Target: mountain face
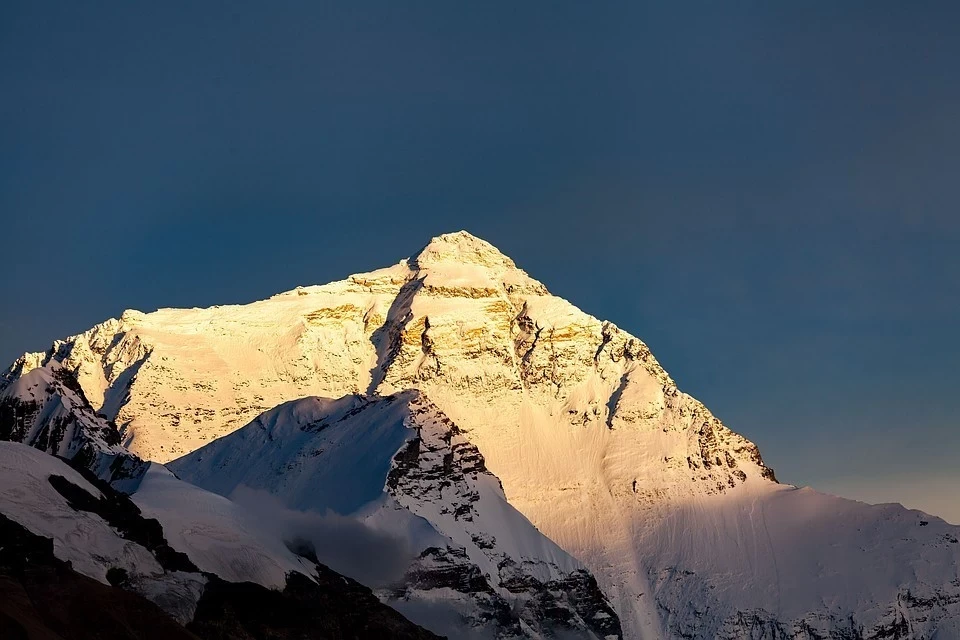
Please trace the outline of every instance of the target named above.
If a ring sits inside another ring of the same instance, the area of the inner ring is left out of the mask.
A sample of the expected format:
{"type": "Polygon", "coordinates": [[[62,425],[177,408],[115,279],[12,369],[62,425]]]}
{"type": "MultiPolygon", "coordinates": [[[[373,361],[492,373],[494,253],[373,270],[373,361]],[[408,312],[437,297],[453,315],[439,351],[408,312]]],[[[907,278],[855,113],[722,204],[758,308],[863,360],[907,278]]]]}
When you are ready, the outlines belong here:
{"type": "MultiPolygon", "coordinates": [[[[383,539],[365,541],[362,552],[408,558],[398,575],[378,589],[380,600],[450,637],[510,638],[621,638],[619,621],[590,572],[539,532],[505,500],[499,481],[485,469],[483,458],[446,416],[416,390],[385,397],[308,398],[287,403],[259,417],[253,424],[198,451],[194,461],[180,460],[174,467],[183,477],[222,493],[223,497],[182,481],[158,463],[145,463],[122,447],[115,426],[93,410],[70,372],[53,359],[15,379],[0,393],[11,413],[6,437],[24,444],[0,443],[0,517],[14,529],[0,529],[0,549],[27,543],[51,546],[41,562],[55,574],[36,584],[37,557],[19,558],[31,570],[16,574],[27,605],[9,612],[53,633],[70,633],[69,618],[39,619],[32,603],[42,602],[52,580],[66,584],[62,607],[79,606],[86,589],[112,599],[111,590],[98,583],[123,583],[122,603],[137,595],[130,607],[139,614],[166,615],[203,637],[238,637],[249,626],[272,628],[278,637],[298,637],[298,625],[309,629],[311,637],[332,637],[370,617],[364,628],[394,629],[388,637],[403,637],[403,617],[384,627],[383,607],[357,605],[365,591],[359,585],[343,595],[344,579],[316,562],[317,554],[336,562],[352,542],[344,535],[366,535],[362,524],[310,540],[311,529],[328,526],[309,516],[329,509],[354,514],[372,531],[384,531],[383,539]],[[262,517],[291,518],[290,513],[255,514],[225,497],[239,488],[269,489],[299,511],[300,526],[264,527],[262,517]],[[325,602],[341,598],[356,619],[343,621],[324,612],[325,602]],[[406,531],[403,549],[387,536],[406,531]],[[42,451],[71,459],[74,469],[42,451]],[[133,494],[123,496],[96,475],[133,494]],[[264,609],[288,612],[291,620],[264,609]]],[[[110,634],[114,620],[84,620],[83,634],[110,634]]],[[[129,634],[163,633],[168,622],[129,634]]]]}
{"type": "Polygon", "coordinates": [[[76,469],[61,460],[21,443],[0,442],[0,624],[0,638],[55,639],[234,638],[340,638],[434,640],[439,637],[413,624],[379,601],[369,589],[308,559],[294,554],[249,514],[226,499],[184,483],[158,465],[150,465],[134,500],[116,491],[83,468],[76,469]]]}
{"type": "Polygon", "coordinates": [[[287,507],[318,512],[356,513],[375,530],[407,533],[405,542],[412,560],[402,576],[380,590],[383,599],[415,621],[432,628],[426,612],[446,608],[456,624],[442,631],[455,638],[474,633],[479,637],[514,638],[621,638],[617,617],[587,570],[538,531],[506,501],[498,479],[485,469],[484,458],[453,423],[419,391],[405,391],[389,396],[346,396],[337,400],[310,398],[289,402],[260,416],[251,424],[168,465],[178,476],[203,488],[228,496],[241,487],[267,491],[283,500],[287,507]]]}
{"type": "MultiPolygon", "coordinates": [[[[679,390],[642,341],[552,295],[488,243],[462,232],[437,237],[416,255],[390,267],[321,286],[304,287],[249,305],[126,313],[84,333],[56,343],[47,354],[26,354],[3,376],[8,389],[39,367],[58,366],[75,375],[91,406],[118,425],[125,445],[144,458],[164,462],[198,452],[174,464],[216,492],[228,492],[227,477],[272,492],[286,504],[304,506],[310,491],[294,485],[316,478],[297,444],[269,464],[291,464],[290,480],[267,481],[258,462],[249,473],[238,470],[253,458],[228,460],[225,448],[215,470],[204,445],[237,430],[276,405],[305,397],[365,396],[368,403],[416,389],[457,427],[453,441],[477,448],[487,470],[501,480],[506,501],[594,574],[619,615],[626,638],[897,638],[960,637],[960,528],[901,506],[871,506],[777,483],[755,445],[727,428],[700,403],[679,390]]],[[[434,471],[423,435],[412,474],[386,490],[387,497],[417,515],[428,509],[434,471]]],[[[476,546],[461,542],[469,560],[483,566],[476,546]]],[[[252,448],[248,426],[232,446],[252,448]]],[[[502,574],[491,572],[490,588],[501,594],[502,574]]],[[[406,469],[402,455],[391,469],[406,469]]]]}
{"type": "Polygon", "coordinates": [[[101,478],[116,481],[138,477],[145,468],[144,463],[120,445],[120,435],[116,427],[92,408],[72,373],[63,368],[57,360],[49,359],[43,364],[22,372],[23,359],[0,380],[5,383],[0,388],[0,440],[24,443],[53,455],[75,460],[79,466],[89,469],[101,478]]]}

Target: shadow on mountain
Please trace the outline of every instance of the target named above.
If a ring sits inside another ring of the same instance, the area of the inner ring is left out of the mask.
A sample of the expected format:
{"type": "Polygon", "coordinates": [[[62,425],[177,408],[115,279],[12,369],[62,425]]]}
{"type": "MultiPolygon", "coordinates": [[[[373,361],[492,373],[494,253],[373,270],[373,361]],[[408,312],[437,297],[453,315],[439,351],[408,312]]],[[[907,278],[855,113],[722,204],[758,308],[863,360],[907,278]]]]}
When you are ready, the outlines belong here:
{"type": "Polygon", "coordinates": [[[24,527],[0,514],[0,638],[7,640],[67,640],[91,638],[102,640],[196,640],[197,636],[180,626],[158,607],[141,596],[99,582],[74,571],[69,564],[54,557],[52,539],[33,534],[24,527]]]}

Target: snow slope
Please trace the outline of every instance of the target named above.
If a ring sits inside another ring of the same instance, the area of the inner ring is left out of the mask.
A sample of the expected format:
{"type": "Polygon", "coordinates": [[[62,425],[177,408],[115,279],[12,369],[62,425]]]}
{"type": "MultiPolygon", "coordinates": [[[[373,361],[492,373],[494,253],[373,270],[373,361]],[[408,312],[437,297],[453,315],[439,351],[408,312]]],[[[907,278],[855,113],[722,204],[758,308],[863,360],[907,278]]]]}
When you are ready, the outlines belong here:
{"type": "Polygon", "coordinates": [[[461,430],[502,483],[507,500],[556,543],[591,569],[617,608],[627,637],[814,637],[930,637],[957,619],[958,579],[957,530],[933,518],[850,502],[777,485],[753,443],[728,429],[700,403],[679,390],[642,341],[552,295],[488,243],[462,232],[436,237],[422,251],[392,267],[321,286],[304,287],[247,305],[131,312],[57,344],[46,354],[27,354],[10,368],[8,380],[53,359],[75,373],[94,406],[116,421],[134,452],[161,461],[174,459],[244,425],[265,410],[298,397],[422,390],[461,430]],[[783,572],[779,567],[793,557],[802,559],[783,572]],[[787,605],[771,593],[791,593],[787,605]],[[830,525],[845,533],[833,538],[830,525]]]}
{"type": "Polygon", "coordinates": [[[249,425],[169,465],[181,478],[226,496],[245,486],[270,492],[291,508],[353,515],[386,532],[405,531],[413,560],[403,579],[383,587],[383,597],[417,622],[430,627],[430,620],[418,620],[418,605],[451,609],[449,617],[460,616],[476,631],[494,631],[497,637],[554,637],[557,632],[573,632],[583,638],[620,637],[616,616],[583,566],[545,537],[506,501],[498,480],[485,469],[483,458],[452,422],[418,391],[406,391],[387,397],[346,396],[339,399],[308,398],[287,403],[260,416],[249,425]]]}
{"type": "Polygon", "coordinates": [[[434,639],[439,637],[417,626],[380,602],[369,589],[289,551],[281,538],[253,514],[226,499],[179,480],[157,463],[150,466],[135,498],[139,507],[91,474],[83,475],[63,461],[21,443],[0,442],[0,582],[3,594],[0,637],[30,629],[39,637],[55,637],[42,629],[58,629],[63,637],[130,638],[134,637],[273,638],[340,637],[434,639]],[[159,610],[140,599],[123,592],[132,592],[156,604],[159,610]],[[149,515],[164,521],[162,527],[149,515]],[[99,607],[116,607],[102,612],[99,607]]]}
{"type": "Polygon", "coordinates": [[[786,485],[775,485],[771,490],[738,492],[722,502],[700,501],[685,503],[644,532],[644,546],[662,562],[661,569],[648,575],[660,601],[670,608],[666,626],[674,636],[732,639],[759,635],[756,628],[766,628],[768,637],[960,638],[960,580],[957,571],[960,548],[958,528],[926,514],[894,504],[873,506],[786,485]],[[820,602],[820,608],[811,611],[810,602],[820,602]]]}
{"type": "Polygon", "coordinates": [[[308,576],[315,572],[312,563],[292,553],[275,531],[259,520],[256,514],[225,498],[180,480],[162,465],[151,463],[132,499],[146,517],[155,518],[160,522],[170,545],[186,554],[201,571],[210,572],[229,582],[253,582],[269,588],[282,589],[290,572],[296,571],[308,576]]]}
{"type": "Polygon", "coordinates": [[[107,577],[109,569],[122,569],[127,573],[130,589],[151,600],[179,621],[184,622],[191,618],[206,580],[200,573],[166,570],[150,550],[124,536],[97,514],[76,508],[50,482],[51,476],[59,476],[92,498],[99,499],[104,495],[63,461],[36,449],[19,443],[0,442],[0,513],[27,528],[30,532],[53,540],[55,557],[70,562],[75,571],[105,584],[109,584],[107,577]]]}

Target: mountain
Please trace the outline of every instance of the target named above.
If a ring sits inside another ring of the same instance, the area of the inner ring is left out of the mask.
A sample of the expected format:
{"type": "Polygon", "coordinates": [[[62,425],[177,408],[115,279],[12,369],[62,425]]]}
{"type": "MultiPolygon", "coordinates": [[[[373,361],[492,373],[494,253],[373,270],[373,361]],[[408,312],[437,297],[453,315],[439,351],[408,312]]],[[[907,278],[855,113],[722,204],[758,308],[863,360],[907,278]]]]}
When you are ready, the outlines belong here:
{"type": "MultiPolygon", "coordinates": [[[[381,532],[404,532],[411,561],[404,575],[381,588],[382,599],[422,625],[460,638],[471,632],[479,637],[520,638],[578,637],[611,639],[622,637],[617,617],[587,570],[538,531],[506,501],[498,479],[485,469],[484,458],[453,423],[419,391],[405,391],[389,396],[346,396],[337,400],[309,398],[288,402],[258,417],[253,423],[168,465],[179,477],[227,497],[242,487],[266,491],[283,500],[284,506],[302,510],[359,514],[362,520],[381,532]],[[441,608],[454,623],[450,628],[436,628],[433,618],[441,608]]],[[[314,542],[313,553],[342,556],[343,547],[325,548],[314,542]]]]}
{"type": "MultiPolygon", "coordinates": [[[[456,426],[415,390],[385,397],[308,398],[288,403],[258,418],[255,423],[209,446],[217,451],[215,474],[203,474],[203,464],[173,466],[183,476],[228,496],[242,486],[270,489],[300,511],[262,513],[262,498],[255,511],[182,480],[158,463],[145,463],[120,445],[116,427],[92,408],[72,374],[52,358],[15,378],[0,392],[9,420],[3,436],[31,446],[0,444],[0,463],[11,476],[0,473],[0,484],[8,494],[0,509],[26,530],[16,535],[54,540],[59,556],[44,559],[76,564],[80,573],[70,579],[110,582],[110,572],[122,572],[124,588],[150,601],[203,637],[236,636],[239,630],[230,626],[238,600],[276,598],[273,592],[294,593],[269,606],[292,610],[293,619],[317,629],[316,595],[332,572],[317,564],[317,555],[356,577],[379,581],[379,598],[429,628],[459,638],[621,638],[619,621],[590,572],[539,532],[505,500],[499,481],[485,469],[482,455],[463,439],[456,426]],[[164,554],[182,559],[186,573],[164,574],[150,561],[151,550],[132,543],[155,541],[162,524],[164,554]],[[395,565],[396,576],[365,575],[361,565],[395,565]],[[318,515],[329,508],[344,513],[361,512],[358,525],[353,519],[318,515]],[[65,490],[54,481],[63,467],[74,483],[65,490]],[[350,549],[371,558],[343,562],[350,549]],[[94,498],[122,507],[105,510],[94,498]],[[39,451],[63,456],[72,467],[39,451]],[[132,560],[122,557],[133,548],[140,554],[132,560]],[[128,529],[142,534],[127,541],[128,529]]],[[[269,620],[276,633],[293,633],[297,627],[269,620]]],[[[247,613],[259,611],[255,602],[241,608],[247,613]]],[[[11,542],[0,531],[0,547],[11,542]]],[[[333,578],[335,598],[342,583],[333,578]]],[[[107,634],[91,620],[87,627],[107,634]]],[[[52,624],[63,632],[63,620],[52,624]]]]}
{"type": "MultiPolygon", "coordinates": [[[[93,407],[118,425],[126,445],[143,457],[164,462],[185,456],[247,424],[272,407],[304,397],[389,396],[416,388],[458,427],[459,437],[477,449],[502,486],[506,500],[560,547],[590,569],[618,612],[626,638],[915,638],[960,636],[960,530],[938,519],[894,505],[871,506],[777,483],[754,443],[728,429],[698,401],[679,390],[642,341],[552,295],[491,245],[464,232],[435,237],[423,250],[396,265],[326,285],[303,287],[253,304],[193,309],[164,309],[148,314],[132,311],[55,345],[46,354],[26,354],[7,371],[8,386],[37,367],[54,361],[75,375],[93,407]]],[[[297,501],[297,491],[266,483],[262,486],[289,504],[297,501]]]]}
{"type": "Polygon", "coordinates": [[[0,442],[0,595],[0,635],[5,638],[88,638],[133,640],[147,638],[314,638],[335,640],[340,638],[435,640],[439,637],[413,624],[382,603],[367,588],[308,559],[295,555],[249,514],[226,499],[179,481],[159,465],[150,465],[134,502],[88,472],[24,444],[0,442]],[[144,516],[148,512],[161,513],[161,521],[144,516]],[[270,589],[257,582],[276,582],[270,589]]]}
{"type": "MultiPolygon", "coordinates": [[[[97,486],[80,472],[63,461],[31,447],[0,441],[0,511],[5,523],[1,546],[5,553],[20,546],[13,541],[32,543],[23,546],[40,548],[38,541],[30,539],[20,528],[39,538],[52,542],[45,545],[55,558],[77,573],[105,586],[124,580],[129,591],[154,603],[179,623],[190,619],[206,580],[185,556],[170,549],[155,522],[146,522],[128,499],[112,491],[104,484],[97,486]]],[[[18,559],[7,554],[5,567],[16,567],[18,559]]],[[[53,559],[44,551],[44,561],[49,566],[53,559]]],[[[33,569],[28,565],[20,569],[33,569]]]]}
{"type": "Polygon", "coordinates": [[[75,460],[79,466],[89,469],[99,477],[117,482],[139,476],[146,467],[142,461],[120,445],[120,435],[115,425],[93,409],[73,374],[62,367],[58,360],[48,358],[42,364],[35,360],[33,368],[25,367],[23,358],[0,379],[0,441],[11,441],[26,444],[53,455],[75,460]]]}

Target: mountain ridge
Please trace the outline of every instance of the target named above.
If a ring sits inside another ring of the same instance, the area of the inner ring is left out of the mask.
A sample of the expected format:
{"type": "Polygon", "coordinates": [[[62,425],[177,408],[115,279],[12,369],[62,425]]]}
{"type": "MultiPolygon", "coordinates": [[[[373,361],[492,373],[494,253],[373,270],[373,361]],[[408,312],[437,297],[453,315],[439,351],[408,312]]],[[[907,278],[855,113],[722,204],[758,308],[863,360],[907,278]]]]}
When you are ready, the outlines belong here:
{"type": "MultiPolygon", "coordinates": [[[[198,638],[371,638],[392,637],[431,640],[439,638],[383,604],[367,588],[319,564],[293,555],[279,540],[272,540],[235,509],[226,516],[215,509],[191,513],[179,490],[177,516],[162,512],[160,520],[145,516],[145,510],[156,511],[157,491],[127,497],[86,469],[21,443],[0,442],[0,480],[4,489],[0,496],[0,589],[6,596],[0,604],[0,630],[5,638],[198,638]],[[286,564],[275,585],[260,585],[255,574],[278,558],[277,545],[284,551],[286,564]],[[208,570],[227,549],[234,575],[220,571],[227,579],[208,570]],[[179,521],[193,518],[190,530],[179,530],[179,521]],[[196,544],[184,546],[185,537],[196,544]],[[179,549],[170,548],[168,537],[179,549]]],[[[156,469],[146,471],[145,484],[156,485],[156,469]]],[[[208,493],[205,507],[228,501],[208,493]]],[[[194,486],[194,496],[206,493],[194,486]]]]}
{"type": "Polygon", "coordinates": [[[325,285],[301,287],[252,304],[200,309],[164,309],[148,314],[133,311],[56,345],[45,355],[26,356],[12,370],[53,358],[77,375],[83,388],[120,427],[132,450],[159,460],[175,459],[239,428],[276,404],[307,396],[388,395],[408,389],[422,390],[463,432],[502,483],[507,500],[555,542],[592,569],[621,616],[626,637],[735,637],[757,627],[763,637],[848,637],[853,619],[863,638],[881,637],[905,619],[915,638],[956,618],[958,553],[938,536],[953,536],[955,528],[916,516],[779,486],[755,444],[726,427],[701,403],[681,391],[642,341],[613,324],[596,319],[549,292],[488,243],[460,231],[436,237],[415,255],[389,267],[325,285]],[[840,513],[845,522],[863,520],[881,541],[864,557],[856,529],[833,541],[823,514],[840,513]],[[796,575],[780,574],[798,543],[795,531],[812,531],[804,545],[809,563],[794,567],[796,575]],[[837,563],[847,591],[823,583],[816,566],[837,563]],[[932,613],[901,604],[918,591],[938,593],[932,613]],[[792,583],[806,586],[787,606],[778,595],[792,583]],[[896,543],[909,531],[916,548],[896,543]],[[862,592],[867,605],[852,596],[862,592]]]}
{"type": "Polygon", "coordinates": [[[418,607],[436,607],[444,598],[462,602],[468,631],[494,633],[496,638],[552,638],[569,632],[583,638],[621,638],[618,620],[586,568],[545,537],[507,503],[498,479],[487,471],[482,455],[463,437],[461,430],[418,390],[406,390],[390,396],[346,396],[335,400],[310,397],[285,403],[263,414],[249,425],[169,464],[177,476],[225,497],[242,488],[267,491],[292,508],[313,513],[331,511],[355,515],[378,531],[405,532],[414,558],[403,579],[384,585],[379,591],[384,601],[407,614],[415,622],[429,627],[429,620],[418,620],[418,607]]]}

